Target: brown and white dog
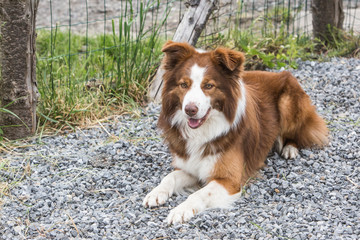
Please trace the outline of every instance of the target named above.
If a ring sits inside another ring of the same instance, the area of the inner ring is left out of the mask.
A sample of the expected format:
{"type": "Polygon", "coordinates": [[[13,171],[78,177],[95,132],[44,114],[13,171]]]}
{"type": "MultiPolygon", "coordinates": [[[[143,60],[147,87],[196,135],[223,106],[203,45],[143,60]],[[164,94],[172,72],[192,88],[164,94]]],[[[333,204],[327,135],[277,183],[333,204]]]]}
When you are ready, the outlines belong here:
{"type": "Polygon", "coordinates": [[[169,224],[187,221],[197,213],[209,208],[228,207],[234,202],[248,179],[262,167],[270,150],[275,145],[278,152],[285,158],[295,158],[298,154],[298,148],[327,145],[328,139],[328,132],[325,122],[317,113],[309,97],[300,86],[296,78],[288,72],[276,73],[256,71],[246,73],[243,69],[244,57],[242,53],[224,48],[220,48],[207,52],[198,50],[187,44],[168,41],[161,50],[165,53],[164,66],[164,85],[162,93],[162,110],[159,118],[158,125],[172,154],[175,170],[166,176],[145,198],[142,204],[146,207],[152,207],[164,204],[171,195],[199,185],[203,187],[194,192],[182,203],[170,212],[167,218],[169,224]]]}

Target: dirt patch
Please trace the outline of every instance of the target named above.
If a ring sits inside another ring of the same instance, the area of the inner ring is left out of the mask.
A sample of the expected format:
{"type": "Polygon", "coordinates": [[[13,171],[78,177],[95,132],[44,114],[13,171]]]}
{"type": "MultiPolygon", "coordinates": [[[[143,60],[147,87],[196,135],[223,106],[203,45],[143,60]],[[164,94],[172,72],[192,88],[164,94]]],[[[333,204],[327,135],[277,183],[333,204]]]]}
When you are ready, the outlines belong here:
{"type": "MultiPolygon", "coordinates": [[[[110,0],[72,0],[69,5],[69,1],[40,1],[38,10],[37,21],[37,29],[48,29],[57,26],[64,31],[68,31],[69,24],[73,33],[96,35],[105,33],[112,33],[112,21],[114,21],[115,27],[115,31],[117,31],[120,16],[131,13],[130,8],[126,1],[110,0]]],[[[260,16],[270,12],[278,2],[274,0],[243,1],[242,9],[242,14],[237,14],[241,6],[236,0],[221,0],[219,6],[219,10],[214,12],[213,16],[209,21],[206,30],[207,34],[223,28],[221,27],[227,24],[240,23],[240,27],[246,29],[252,21],[260,16]]],[[[184,1],[168,1],[160,1],[158,8],[155,4],[146,15],[146,19],[145,24],[147,28],[151,27],[154,23],[162,20],[167,10],[171,11],[162,31],[168,37],[172,37],[181,18],[186,8],[184,1]]],[[[297,9],[302,5],[302,9],[297,15],[295,25],[294,23],[295,32],[306,32],[311,33],[312,29],[312,18],[310,10],[310,3],[306,8],[304,0],[298,1],[290,1],[290,7],[292,10],[297,9]]],[[[360,33],[360,18],[356,17],[360,13],[358,1],[346,1],[344,5],[345,16],[344,27],[347,30],[353,28],[355,33],[360,33]]],[[[140,0],[133,0],[133,12],[135,17],[140,11],[140,0]]],[[[285,5],[277,6],[280,8],[289,6],[285,5]]],[[[138,29],[137,25],[134,30],[138,29]]]]}
{"type": "MultiPolygon", "coordinates": [[[[116,31],[118,29],[119,19],[121,15],[128,16],[131,12],[130,6],[125,1],[111,0],[102,1],[98,0],[90,0],[86,1],[80,0],[72,0],[70,5],[68,1],[40,1],[38,10],[37,21],[37,29],[48,29],[58,26],[60,30],[67,31],[70,24],[71,28],[71,31],[75,33],[85,34],[87,30],[90,35],[102,34],[103,32],[112,33],[112,21],[114,21],[116,31]]],[[[181,14],[185,8],[184,4],[177,1],[170,3],[172,1],[163,1],[157,6],[149,7],[145,22],[148,27],[152,25],[155,21],[159,21],[164,18],[167,9],[171,9],[171,13],[168,18],[166,26],[167,29],[171,29],[176,28],[181,14]]],[[[140,1],[137,0],[133,1],[133,7],[132,11],[136,17],[140,10],[140,1]]]]}

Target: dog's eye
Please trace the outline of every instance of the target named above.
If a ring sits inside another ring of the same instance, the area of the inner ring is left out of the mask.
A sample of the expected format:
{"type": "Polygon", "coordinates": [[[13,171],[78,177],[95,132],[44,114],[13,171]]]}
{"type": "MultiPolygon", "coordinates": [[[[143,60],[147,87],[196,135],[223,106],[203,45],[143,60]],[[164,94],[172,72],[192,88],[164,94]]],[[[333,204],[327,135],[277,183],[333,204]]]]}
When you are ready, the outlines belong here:
{"type": "Polygon", "coordinates": [[[180,87],[185,89],[186,88],[188,87],[186,83],[182,83],[181,82],[180,87]]]}
{"type": "Polygon", "coordinates": [[[204,88],[207,89],[211,89],[215,86],[212,84],[208,84],[210,83],[206,84],[205,84],[204,88]]]}

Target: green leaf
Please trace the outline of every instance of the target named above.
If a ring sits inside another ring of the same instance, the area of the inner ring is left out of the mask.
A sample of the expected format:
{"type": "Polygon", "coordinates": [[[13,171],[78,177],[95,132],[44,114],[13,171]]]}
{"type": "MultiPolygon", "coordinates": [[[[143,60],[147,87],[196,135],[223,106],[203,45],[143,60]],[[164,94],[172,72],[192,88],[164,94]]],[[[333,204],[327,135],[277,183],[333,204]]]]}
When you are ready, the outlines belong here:
{"type": "Polygon", "coordinates": [[[4,108],[0,108],[0,112],[2,112],[10,114],[22,122],[25,127],[29,130],[30,130],[29,128],[21,118],[16,115],[16,114],[9,110],[4,108]]]}
{"type": "Polygon", "coordinates": [[[277,66],[280,70],[281,67],[285,67],[286,65],[286,63],[278,61],[277,62],[277,66]]]}
{"type": "Polygon", "coordinates": [[[253,48],[249,49],[249,54],[254,55],[259,55],[260,53],[257,49],[253,48]]]}
{"type": "Polygon", "coordinates": [[[48,116],[45,115],[40,112],[37,113],[39,114],[47,120],[52,122],[54,123],[58,123],[60,122],[56,120],[48,117],[48,116]]]}

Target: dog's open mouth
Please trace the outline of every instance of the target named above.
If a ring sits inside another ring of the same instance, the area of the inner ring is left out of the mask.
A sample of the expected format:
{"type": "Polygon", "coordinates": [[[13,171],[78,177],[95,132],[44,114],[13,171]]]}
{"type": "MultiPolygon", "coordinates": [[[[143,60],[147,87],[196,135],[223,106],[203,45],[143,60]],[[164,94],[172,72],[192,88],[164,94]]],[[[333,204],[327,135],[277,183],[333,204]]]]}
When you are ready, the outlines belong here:
{"type": "Polygon", "coordinates": [[[211,108],[210,107],[204,117],[199,119],[191,118],[188,119],[188,124],[190,128],[195,129],[201,126],[206,120],[210,112],[211,108]]]}

